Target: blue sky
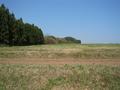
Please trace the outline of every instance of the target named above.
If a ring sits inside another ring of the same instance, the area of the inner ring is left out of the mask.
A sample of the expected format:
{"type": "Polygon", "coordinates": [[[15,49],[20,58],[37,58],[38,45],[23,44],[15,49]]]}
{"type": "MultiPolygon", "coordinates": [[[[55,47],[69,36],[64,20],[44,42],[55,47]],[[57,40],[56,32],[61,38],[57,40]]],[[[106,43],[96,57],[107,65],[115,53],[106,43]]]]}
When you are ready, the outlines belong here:
{"type": "Polygon", "coordinates": [[[18,18],[22,17],[25,23],[26,22],[33,23],[38,26],[43,30],[44,34],[49,35],[54,35],[60,37],[68,36],[72,36],[78,39],[81,39],[83,43],[120,43],[120,0],[0,0],[0,4],[2,3],[6,5],[10,10],[10,11],[14,13],[17,18],[18,18]]]}

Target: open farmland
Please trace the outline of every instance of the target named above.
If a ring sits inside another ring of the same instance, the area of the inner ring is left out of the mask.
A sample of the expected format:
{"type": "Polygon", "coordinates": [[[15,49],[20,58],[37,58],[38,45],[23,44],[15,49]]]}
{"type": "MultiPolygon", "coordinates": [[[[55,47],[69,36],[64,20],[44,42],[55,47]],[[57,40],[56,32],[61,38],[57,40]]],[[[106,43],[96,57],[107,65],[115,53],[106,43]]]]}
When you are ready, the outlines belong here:
{"type": "Polygon", "coordinates": [[[0,64],[0,90],[120,90],[120,66],[116,66],[110,65],[112,66],[98,65],[58,65],[27,65],[23,64],[25,65],[18,64],[20,65],[6,64],[0,64]]]}
{"type": "Polygon", "coordinates": [[[101,45],[93,44],[89,45],[85,44],[87,45],[71,44],[57,44],[55,45],[40,45],[26,46],[22,46],[6,47],[0,47],[0,58],[24,58],[22,57],[27,58],[34,58],[55,59],[67,58],[82,59],[119,59],[120,57],[120,45],[118,44],[104,44],[106,45],[99,44],[101,45]]]}
{"type": "Polygon", "coordinates": [[[120,90],[120,45],[116,44],[112,45],[89,45],[69,44],[59,44],[55,45],[50,45],[22,46],[4,47],[0,47],[0,90],[120,90]]]}
{"type": "Polygon", "coordinates": [[[98,45],[94,44],[88,45],[70,44],[57,44],[55,45],[43,45],[23,46],[5,47],[0,47],[0,62],[3,63],[11,63],[16,64],[14,63],[33,64],[74,64],[72,63],[81,64],[89,63],[104,64],[115,64],[120,64],[120,45],[118,44],[108,45],[110,44],[104,45],[98,45]]]}

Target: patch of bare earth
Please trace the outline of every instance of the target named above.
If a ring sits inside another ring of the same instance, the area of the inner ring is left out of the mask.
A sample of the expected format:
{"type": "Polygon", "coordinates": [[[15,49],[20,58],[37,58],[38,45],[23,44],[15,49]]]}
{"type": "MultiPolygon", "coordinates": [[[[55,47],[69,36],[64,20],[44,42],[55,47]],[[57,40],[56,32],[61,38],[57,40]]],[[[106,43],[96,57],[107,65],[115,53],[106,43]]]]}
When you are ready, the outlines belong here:
{"type": "Polygon", "coordinates": [[[70,64],[100,64],[105,65],[103,64],[108,65],[120,65],[120,59],[73,59],[69,58],[55,59],[48,59],[34,58],[0,58],[0,64],[48,64],[53,65],[51,64],[55,65],[70,64]]]}

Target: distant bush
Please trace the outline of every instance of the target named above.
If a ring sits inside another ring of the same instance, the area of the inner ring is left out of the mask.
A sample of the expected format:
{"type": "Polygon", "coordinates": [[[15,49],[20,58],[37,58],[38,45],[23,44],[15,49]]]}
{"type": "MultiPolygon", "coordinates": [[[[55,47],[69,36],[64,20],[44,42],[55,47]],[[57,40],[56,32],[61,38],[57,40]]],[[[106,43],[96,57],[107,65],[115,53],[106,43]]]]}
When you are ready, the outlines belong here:
{"type": "Polygon", "coordinates": [[[45,43],[46,44],[55,44],[68,43],[77,43],[81,44],[81,40],[78,40],[72,37],[68,37],[60,38],[53,36],[46,36],[44,37],[45,43]]]}
{"type": "Polygon", "coordinates": [[[64,39],[69,43],[80,43],[81,45],[81,40],[78,40],[72,37],[65,37],[64,39]]]}
{"type": "Polygon", "coordinates": [[[44,39],[44,43],[47,44],[57,44],[58,42],[56,38],[57,37],[51,36],[45,36],[44,39]]]}

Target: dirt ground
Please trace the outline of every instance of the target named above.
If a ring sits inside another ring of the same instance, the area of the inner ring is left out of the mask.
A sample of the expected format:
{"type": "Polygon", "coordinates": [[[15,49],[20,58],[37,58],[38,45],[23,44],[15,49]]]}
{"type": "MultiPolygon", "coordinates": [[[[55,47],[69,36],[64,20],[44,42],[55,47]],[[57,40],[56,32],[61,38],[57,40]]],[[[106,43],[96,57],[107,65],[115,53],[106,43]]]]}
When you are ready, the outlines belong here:
{"type": "Polygon", "coordinates": [[[53,65],[51,64],[55,65],[70,64],[100,64],[104,65],[102,64],[109,65],[120,65],[120,59],[73,59],[69,58],[55,59],[48,59],[34,58],[10,58],[12,59],[8,58],[10,59],[6,58],[0,58],[0,64],[48,64],[53,65]]]}

